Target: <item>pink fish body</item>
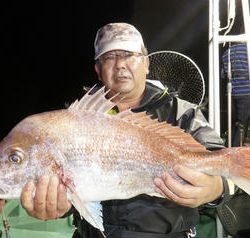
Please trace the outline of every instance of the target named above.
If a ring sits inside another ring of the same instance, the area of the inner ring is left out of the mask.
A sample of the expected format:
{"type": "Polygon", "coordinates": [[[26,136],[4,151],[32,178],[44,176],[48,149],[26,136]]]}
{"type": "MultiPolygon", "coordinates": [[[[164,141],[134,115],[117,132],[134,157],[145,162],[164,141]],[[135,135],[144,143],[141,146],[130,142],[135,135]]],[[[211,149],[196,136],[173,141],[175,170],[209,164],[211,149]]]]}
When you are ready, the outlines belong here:
{"type": "Polygon", "coordinates": [[[153,179],[166,171],[174,174],[172,169],[175,164],[181,164],[212,175],[220,175],[231,179],[240,187],[250,194],[250,148],[228,148],[211,152],[197,142],[193,138],[178,127],[174,127],[164,122],[158,122],[145,113],[134,113],[129,110],[115,115],[110,115],[106,112],[116,105],[105,98],[106,92],[103,87],[92,95],[89,91],[80,101],[76,101],[67,109],[51,111],[28,116],[16,125],[0,143],[0,198],[5,199],[19,198],[23,186],[29,179],[35,179],[44,174],[58,174],[68,190],[69,199],[83,217],[94,226],[103,231],[101,207],[100,201],[114,199],[126,199],[142,194],[163,197],[154,191],[153,179]]]}

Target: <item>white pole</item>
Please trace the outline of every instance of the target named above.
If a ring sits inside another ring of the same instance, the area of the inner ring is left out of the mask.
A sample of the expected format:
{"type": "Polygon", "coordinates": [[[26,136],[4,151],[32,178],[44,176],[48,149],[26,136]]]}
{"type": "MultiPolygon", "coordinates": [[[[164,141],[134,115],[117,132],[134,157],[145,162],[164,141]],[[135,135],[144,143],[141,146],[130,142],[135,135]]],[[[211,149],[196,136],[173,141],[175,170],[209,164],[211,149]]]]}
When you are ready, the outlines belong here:
{"type": "Polygon", "coordinates": [[[220,25],[219,10],[219,0],[214,0],[213,9],[213,30],[212,28],[213,36],[213,42],[214,40],[213,47],[213,80],[212,78],[213,84],[214,98],[213,98],[214,124],[214,129],[220,136],[220,76],[219,71],[220,73],[219,48],[219,29],[220,25]]]}
{"type": "Polygon", "coordinates": [[[211,127],[214,128],[214,110],[213,112],[214,104],[214,93],[213,88],[214,90],[213,75],[214,70],[213,65],[213,47],[214,43],[213,36],[213,1],[215,0],[210,0],[209,3],[209,82],[208,86],[209,104],[209,117],[208,119],[211,127]]]}
{"type": "Polygon", "coordinates": [[[232,84],[230,79],[227,84],[227,88],[228,102],[228,147],[230,148],[232,144],[232,95],[231,97],[232,93],[232,84]]]}
{"type": "MultiPolygon", "coordinates": [[[[220,90],[219,65],[220,67],[219,60],[219,28],[220,24],[219,17],[219,0],[210,0],[209,3],[209,122],[211,127],[220,135],[220,90]]],[[[217,215],[216,218],[217,238],[223,238],[223,227],[217,215]]]]}
{"type": "Polygon", "coordinates": [[[228,53],[227,60],[228,67],[227,70],[227,77],[228,81],[227,84],[227,88],[228,106],[228,147],[230,148],[232,144],[232,81],[231,83],[232,77],[231,59],[231,43],[229,43],[228,53]]]}

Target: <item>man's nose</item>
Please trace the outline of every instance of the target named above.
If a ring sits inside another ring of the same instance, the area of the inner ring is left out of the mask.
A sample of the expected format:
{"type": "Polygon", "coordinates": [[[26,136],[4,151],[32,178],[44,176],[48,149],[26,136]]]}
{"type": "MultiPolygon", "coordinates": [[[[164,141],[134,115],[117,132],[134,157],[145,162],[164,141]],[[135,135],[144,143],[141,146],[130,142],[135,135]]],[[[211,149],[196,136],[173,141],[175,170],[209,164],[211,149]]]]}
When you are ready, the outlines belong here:
{"type": "Polygon", "coordinates": [[[119,67],[124,67],[126,64],[126,58],[124,57],[119,56],[117,57],[116,57],[115,61],[115,65],[119,67]]]}

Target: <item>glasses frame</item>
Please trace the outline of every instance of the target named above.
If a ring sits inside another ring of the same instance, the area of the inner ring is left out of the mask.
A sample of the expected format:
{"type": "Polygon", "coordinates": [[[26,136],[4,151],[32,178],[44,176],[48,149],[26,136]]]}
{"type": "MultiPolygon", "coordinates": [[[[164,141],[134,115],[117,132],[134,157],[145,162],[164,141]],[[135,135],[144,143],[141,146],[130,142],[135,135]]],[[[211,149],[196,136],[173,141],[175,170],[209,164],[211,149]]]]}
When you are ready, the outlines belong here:
{"type": "Polygon", "coordinates": [[[121,60],[128,62],[132,62],[134,58],[145,56],[143,53],[134,52],[128,51],[123,51],[115,52],[117,51],[112,51],[104,54],[99,57],[98,60],[102,65],[110,64],[110,65],[115,63],[118,59],[121,60]]]}

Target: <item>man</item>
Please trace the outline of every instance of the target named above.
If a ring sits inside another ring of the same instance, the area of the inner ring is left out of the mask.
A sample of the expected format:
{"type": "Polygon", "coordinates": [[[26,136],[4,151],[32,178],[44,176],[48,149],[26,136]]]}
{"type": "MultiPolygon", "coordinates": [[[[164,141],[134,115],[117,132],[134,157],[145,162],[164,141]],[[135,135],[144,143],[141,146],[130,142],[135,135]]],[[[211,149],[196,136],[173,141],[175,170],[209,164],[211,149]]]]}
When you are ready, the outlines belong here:
{"type": "Polygon", "coordinates": [[[222,56],[222,70],[221,75],[223,80],[228,80],[232,85],[232,106],[234,126],[233,127],[232,146],[242,146],[244,143],[244,138],[247,131],[250,119],[250,80],[249,76],[248,63],[247,48],[246,44],[240,43],[230,45],[229,49],[224,52],[222,56]]]}
{"type": "MultiPolygon", "coordinates": [[[[171,98],[166,91],[146,81],[146,76],[148,72],[149,62],[146,49],[140,32],[132,25],[125,23],[112,23],[106,25],[98,30],[95,42],[95,70],[101,83],[110,89],[107,98],[120,93],[114,100],[118,105],[109,112],[118,113],[130,108],[137,112],[146,110],[161,121],[165,121],[181,127],[193,135],[193,137],[211,149],[223,148],[222,141],[215,132],[211,129],[200,111],[193,105],[181,100],[171,98]]],[[[105,235],[110,238],[128,238],[192,237],[196,237],[194,228],[199,219],[197,206],[205,204],[212,206],[220,204],[228,192],[227,184],[220,176],[211,176],[177,165],[174,169],[178,175],[189,183],[183,184],[173,178],[166,172],[159,178],[155,178],[156,191],[162,194],[167,198],[159,198],[142,195],[126,200],[102,201],[105,235]]],[[[76,230],[73,237],[95,238],[104,236],[80,217],[78,213],[67,200],[66,193],[63,186],[59,182],[57,177],[44,176],[37,182],[35,195],[33,196],[35,186],[33,182],[28,183],[23,190],[21,200],[23,206],[31,216],[44,220],[53,219],[73,213],[76,230]]]]}

